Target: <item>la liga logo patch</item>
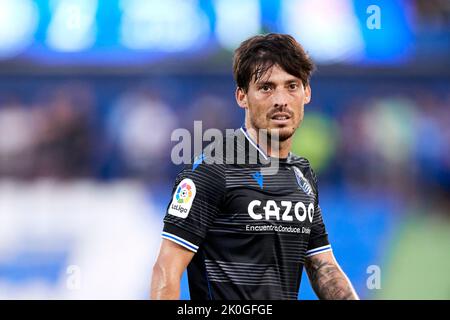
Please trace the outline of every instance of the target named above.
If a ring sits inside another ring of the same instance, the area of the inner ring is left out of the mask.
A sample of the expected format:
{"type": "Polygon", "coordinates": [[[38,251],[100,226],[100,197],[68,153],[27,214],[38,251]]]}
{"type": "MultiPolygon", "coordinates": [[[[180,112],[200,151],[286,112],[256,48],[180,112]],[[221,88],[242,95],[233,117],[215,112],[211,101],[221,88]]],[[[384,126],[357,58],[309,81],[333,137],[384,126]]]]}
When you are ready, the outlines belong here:
{"type": "Polygon", "coordinates": [[[179,183],[173,196],[172,201],[169,207],[168,213],[175,216],[182,218],[186,218],[188,215],[192,205],[194,199],[196,194],[196,187],[194,183],[191,179],[186,178],[179,183]]]}
{"type": "Polygon", "coordinates": [[[188,203],[190,200],[192,196],[192,187],[188,182],[184,182],[183,184],[178,186],[175,197],[178,203],[188,203]]]}

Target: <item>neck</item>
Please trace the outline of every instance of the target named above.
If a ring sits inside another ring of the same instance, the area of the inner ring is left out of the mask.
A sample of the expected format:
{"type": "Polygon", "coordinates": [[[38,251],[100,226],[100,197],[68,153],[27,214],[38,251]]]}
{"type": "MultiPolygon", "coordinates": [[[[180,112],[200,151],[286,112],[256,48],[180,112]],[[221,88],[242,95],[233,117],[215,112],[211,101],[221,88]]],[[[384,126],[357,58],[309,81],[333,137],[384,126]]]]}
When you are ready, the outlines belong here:
{"type": "Polygon", "coordinates": [[[264,150],[264,151],[268,156],[278,158],[287,158],[289,153],[291,149],[292,141],[292,137],[286,140],[278,142],[278,148],[276,145],[272,146],[271,139],[266,138],[262,139],[258,130],[253,127],[248,123],[246,123],[246,128],[248,133],[252,139],[258,143],[259,147],[264,150]],[[265,143],[260,143],[263,141],[265,143]]]}

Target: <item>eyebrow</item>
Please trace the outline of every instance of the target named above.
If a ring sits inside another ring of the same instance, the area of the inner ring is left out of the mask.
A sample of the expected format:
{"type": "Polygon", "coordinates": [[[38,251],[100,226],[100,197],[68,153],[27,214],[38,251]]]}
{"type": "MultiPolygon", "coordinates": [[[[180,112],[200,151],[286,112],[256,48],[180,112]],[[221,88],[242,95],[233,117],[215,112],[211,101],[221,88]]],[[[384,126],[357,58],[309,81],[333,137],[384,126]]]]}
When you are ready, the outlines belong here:
{"type": "MultiPolygon", "coordinates": [[[[271,81],[259,81],[254,83],[259,86],[264,85],[275,85],[275,82],[271,81]]],[[[301,81],[301,80],[296,78],[292,78],[285,81],[284,80],[284,84],[289,84],[295,82],[297,83],[301,81]]]]}

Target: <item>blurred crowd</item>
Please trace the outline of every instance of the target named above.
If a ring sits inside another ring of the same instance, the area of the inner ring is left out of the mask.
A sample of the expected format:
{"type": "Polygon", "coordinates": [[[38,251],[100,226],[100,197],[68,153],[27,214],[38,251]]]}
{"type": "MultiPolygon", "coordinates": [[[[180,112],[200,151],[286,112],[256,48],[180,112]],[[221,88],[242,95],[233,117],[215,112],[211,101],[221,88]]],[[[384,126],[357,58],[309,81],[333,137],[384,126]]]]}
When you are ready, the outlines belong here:
{"type": "MultiPolygon", "coordinates": [[[[244,114],[234,102],[232,80],[225,86],[220,85],[225,80],[211,76],[205,80],[213,90],[205,90],[205,83],[183,84],[191,81],[187,78],[178,83],[177,92],[187,92],[171,100],[172,88],[157,90],[141,81],[116,89],[99,89],[93,81],[61,81],[57,84],[43,84],[36,89],[23,92],[11,90],[0,92],[0,178],[31,180],[38,178],[70,179],[87,178],[106,180],[126,178],[139,179],[151,185],[170,182],[181,168],[171,163],[170,154],[175,142],[171,141],[171,132],[177,128],[186,128],[192,132],[193,120],[202,120],[203,131],[209,128],[238,128],[242,123],[244,114]]],[[[399,79],[397,89],[394,83],[389,91],[374,90],[370,81],[362,89],[354,87],[355,95],[345,93],[328,102],[324,97],[336,95],[321,84],[318,78],[313,102],[306,109],[305,120],[294,141],[294,151],[309,158],[324,182],[338,186],[353,186],[380,189],[407,195],[411,198],[424,194],[441,195],[445,200],[450,190],[450,155],[448,148],[450,137],[450,95],[439,86],[426,85],[404,90],[399,79]]],[[[346,91],[352,92],[353,84],[349,83],[346,91]]]]}
{"type": "Polygon", "coordinates": [[[188,105],[180,100],[181,107],[176,108],[160,97],[153,89],[139,85],[128,90],[107,92],[107,101],[87,82],[68,82],[55,85],[44,85],[36,90],[27,91],[26,95],[9,90],[0,94],[0,178],[7,178],[27,180],[39,178],[67,179],[82,178],[92,178],[102,180],[125,178],[135,178],[151,183],[164,177],[175,170],[170,160],[170,152],[174,144],[171,140],[172,131],[177,128],[185,128],[192,132],[194,120],[202,120],[203,129],[214,128],[224,129],[233,127],[223,110],[229,107],[224,99],[219,96],[199,93],[188,105]]]}
{"type": "Polygon", "coordinates": [[[71,86],[67,88],[58,87],[50,92],[38,95],[32,100],[25,101],[23,97],[9,93],[0,96],[0,176],[22,179],[31,179],[39,177],[53,177],[62,179],[86,176],[91,174],[90,162],[95,141],[91,127],[91,112],[94,107],[91,92],[85,88],[76,86],[71,86]]]}

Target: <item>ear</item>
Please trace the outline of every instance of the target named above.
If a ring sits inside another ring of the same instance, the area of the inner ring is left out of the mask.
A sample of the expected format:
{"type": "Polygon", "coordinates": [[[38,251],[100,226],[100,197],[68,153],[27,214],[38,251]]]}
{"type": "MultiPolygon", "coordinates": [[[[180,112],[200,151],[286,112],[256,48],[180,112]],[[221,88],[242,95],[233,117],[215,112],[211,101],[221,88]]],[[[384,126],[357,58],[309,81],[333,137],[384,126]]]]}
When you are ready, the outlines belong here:
{"type": "Polygon", "coordinates": [[[235,92],[235,97],[238,105],[242,108],[246,109],[247,107],[247,95],[244,91],[243,89],[238,87],[235,92]]]}
{"type": "Polygon", "coordinates": [[[311,88],[309,84],[307,84],[304,90],[305,94],[305,99],[304,104],[308,104],[311,100],[311,88]]]}

